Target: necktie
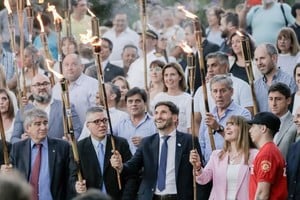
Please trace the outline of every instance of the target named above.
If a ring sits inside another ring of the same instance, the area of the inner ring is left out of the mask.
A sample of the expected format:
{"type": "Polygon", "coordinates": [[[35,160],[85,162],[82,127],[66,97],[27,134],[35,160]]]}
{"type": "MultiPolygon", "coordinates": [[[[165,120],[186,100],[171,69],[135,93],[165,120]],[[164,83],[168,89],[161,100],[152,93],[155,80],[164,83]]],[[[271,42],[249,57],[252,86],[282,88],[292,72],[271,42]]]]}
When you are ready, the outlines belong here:
{"type": "Polygon", "coordinates": [[[99,142],[97,147],[98,149],[98,153],[97,151],[98,155],[98,159],[100,167],[102,174],[103,175],[104,160],[104,152],[103,147],[104,145],[100,142],[99,142]]]}
{"type": "Polygon", "coordinates": [[[42,151],[42,144],[35,144],[35,148],[39,149],[38,150],[33,166],[31,170],[30,184],[32,185],[33,189],[33,200],[38,200],[39,186],[39,176],[41,163],[42,151]]]}
{"type": "Polygon", "coordinates": [[[163,136],[163,138],[162,138],[164,141],[161,148],[160,161],[159,165],[158,174],[157,186],[160,191],[163,191],[165,189],[166,181],[166,169],[167,163],[168,147],[167,140],[171,137],[169,136],[163,136]]]}

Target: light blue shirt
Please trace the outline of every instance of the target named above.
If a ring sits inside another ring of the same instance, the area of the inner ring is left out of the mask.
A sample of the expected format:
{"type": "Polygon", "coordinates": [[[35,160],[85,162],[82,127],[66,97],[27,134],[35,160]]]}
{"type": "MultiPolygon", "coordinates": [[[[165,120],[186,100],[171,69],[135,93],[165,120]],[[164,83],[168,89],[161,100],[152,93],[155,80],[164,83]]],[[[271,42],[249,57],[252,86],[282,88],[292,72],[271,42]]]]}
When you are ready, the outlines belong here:
{"type": "MultiPolygon", "coordinates": [[[[69,84],[69,90],[70,102],[73,104],[82,124],[85,122],[85,118],[87,109],[93,106],[96,106],[96,94],[98,91],[98,82],[97,80],[86,75],[82,73],[78,78],[77,80],[69,84]]],[[[53,88],[52,92],[54,100],[55,99],[61,100],[61,87],[60,83],[57,83],[53,88]]]]}
{"type": "MultiPolygon", "coordinates": [[[[52,57],[54,60],[58,60],[58,55],[57,40],[57,36],[55,32],[51,31],[50,32],[47,36],[47,39],[48,47],[52,57]]],[[[43,45],[41,41],[39,34],[35,39],[33,45],[38,49],[43,49],[43,45]]]]}
{"type": "Polygon", "coordinates": [[[132,142],[132,137],[135,136],[139,136],[144,137],[149,136],[153,134],[157,133],[157,130],[153,119],[147,112],[145,116],[142,120],[141,120],[137,126],[134,125],[131,120],[129,116],[125,119],[121,121],[120,122],[117,127],[116,131],[114,134],[121,137],[125,138],[128,141],[131,153],[134,154],[137,148],[132,142]]]}
{"type": "MultiPolygon", "coordinates": [[[[51,187],[50,172],[49,163],[48,150],[49,152],[48,145],[48,141],[46,137],[41,143],[42,145],[42,151],[41,162],[39,178],[39,199],[42,200],[53,200],[50,188],[51,187]]],[[[34,142],[31,139],[31,170],[33,167],[33,165],[38,152],[38,148],[36,147],[34,142]]]]}
{"type": "MultiPolygon", "coordinates": [[[[102,147],[103,149],[104,155],[105,157],[106,151],[105,153],[107,141],[107,137],[106,136],[103,140],[99,141],[97,140],[92,137],[91,136],[91,140],[97,156],[98,161],[99,160],[98,149],[98,144],[101,143],[102,143],[103,147],[102,147]]],[[[103,188],[100,188],[102,192],[107,193],[106,190],[106,188],[104,180],[104,171],[102,171],[104,167],[104,163],[102,163],[101,171],[103,179],[103,188]]]]}
{"type": "MultiPolygon", "coordinates": [[[[251,114],[247,109],[240,106],[233,101],[232,101],[222,116],[219,117],[217,113],[217,109],[215,106],[214,108],[211,113],[212,113],[218,123],[224,127],[226,126],[226,123],[229,117],[233,115],[239,115],[245,117],[245,118],[250,120],[251,118],[251,114]]],[[[199,139],[202,155],[204,156],[205,164],[207,163],[209,159],[212,152],[208,130],[208,128],[205,123],[205,120],[203,119],[200,126],[199,133],[199,139]]],[[[217,132],[213,135],[214,138],[216,149],[220,149],[223,147],[224,139],[222,135],[217,132]]]]}
{"type": "MultiPolygon", "coordinates": [[[[259,110],[260,112],[269,111],[268,98],[268,91],[270,86],[268,85],[267,84],[267,80],[265,76],[264,76],[260,78],[254,83],[255,92],[259,110]]],[[[295,82],[293,77],[292,77],[288,74],[280,69],[278,69],[276,73],[273,77],[272,84],[279,82],[285,83],[290,89],[291,90],[291,94],[295,93],[297,89],[297,86],[295,82]]]]}

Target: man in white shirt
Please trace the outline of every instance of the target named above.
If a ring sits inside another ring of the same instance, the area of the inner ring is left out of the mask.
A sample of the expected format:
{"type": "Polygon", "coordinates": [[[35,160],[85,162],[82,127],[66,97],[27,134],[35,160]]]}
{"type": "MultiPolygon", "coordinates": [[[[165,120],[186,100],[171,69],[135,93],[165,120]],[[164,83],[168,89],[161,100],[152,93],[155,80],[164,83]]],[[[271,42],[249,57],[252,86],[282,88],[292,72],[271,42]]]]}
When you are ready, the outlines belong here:
{"type": "Polygon", "coordinates": [[[110,56],[110,60],[113,61],[118,61],[123,59],[121,57],[122,51],[125,45],[130,44],[137,46],[138,46],[139,37],[137,33],[128,27],[127,13],[120,12],[115,15],[113,22],[113,28],[107,31],[103,36],[104,37],[110,39],[112,42],[114,47],[110,56]]]}

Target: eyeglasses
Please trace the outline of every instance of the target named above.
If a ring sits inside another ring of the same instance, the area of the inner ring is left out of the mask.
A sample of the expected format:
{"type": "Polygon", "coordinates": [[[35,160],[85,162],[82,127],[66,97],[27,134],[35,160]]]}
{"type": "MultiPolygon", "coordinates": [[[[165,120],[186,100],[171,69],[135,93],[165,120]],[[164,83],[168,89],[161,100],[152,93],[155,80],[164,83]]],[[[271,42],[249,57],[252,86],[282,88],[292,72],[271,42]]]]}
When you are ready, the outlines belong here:
{"type": "Polygon", "coordinates": [[[158,66],[156,66],[151,68],[150,67],[150,72],[154,72],[152,71],[158,72],[162,71],[162,68],[158,66]]]}
{"type": "Polygon", "coordinates": [[[100,125],[101,123],[106,124],[108,120],[107,118],[102,118],[104,119],[97,119],[93,121],[89,121],[86,123],[93,123],[97,125],[100,125]]]}
{"type": "Polygon", "coordinates": [[[43,86],[41,87],[45,87],[51,84],[49,83],[51,82],[46,82],[46,81],[42,83],[37,82],[39,83],[37,83],[32,85],[32,86],[37,88],[43,86]]]}

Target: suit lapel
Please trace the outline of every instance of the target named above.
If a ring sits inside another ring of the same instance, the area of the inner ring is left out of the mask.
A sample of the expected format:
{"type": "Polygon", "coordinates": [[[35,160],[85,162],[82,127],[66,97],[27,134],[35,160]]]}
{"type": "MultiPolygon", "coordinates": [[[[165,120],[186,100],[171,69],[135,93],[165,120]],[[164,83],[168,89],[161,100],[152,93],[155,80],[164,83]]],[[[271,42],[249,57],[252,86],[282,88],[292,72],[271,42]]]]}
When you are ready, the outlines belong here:
{"type": "Polygon", "coordinates": [[[49,128],[53,126],[55,124],[53,124],[55,120],[53,119],[55,119],[55,115],[57,115],[55,108],[54,110],[55,106],[56,102],[57,104],[56,100],[53,100],[53,102],[50,106],[49,121],[49,128]]]}
{"type": "Polygon", "coordinates": [[[31,148],[30,141],[32,140],[28,139],[26,143],[24,144],[25,146],[23,154],[24,152],[23,160],[24,158],[25,170],[26,176],[28,180],[29,180],[31,168],[31,148]],[[30,159],[27,159],[28,158],[30,159]]]}
{"type": "Polygon", "coordinates": [[[52,140],[48,138],[47,137],[48,143],[48,152],[49,166],[50,180],[53,180],[54,171],[55,171],[56,149],[56,143],[55,145],[54,140],[52,140]]]}
{"type": "Polygon", "coordinates": [[[176,136],[175,151],[175,171],[176,181],[177,183],[177,178],[178,176],[180,163],[182,155],[182,135],[180,134],[176,131],[176,136]]]}
{"type": "Polygon", "coordinates": [[[88,139],[88,143],[87,141],[85,148],[84,147],[85,151],[85,154],[83,155],[90,155],[89,158],[89,164],[90,162],[92,167],[93,166],[96,171],[96,173],[98,172],[101,178],[102,181],[102,172],[101,172],[99,163],[98,158],[97,152],[95,150],[91,139],[91,135],[88,139]]]}
{"type": "Polygon", "coordinates": [[[157,167],[155,168],[156,174],[155,173],[156,177],[158,173],[159,159],[159,149],[160,143],[159,143],[160,141],[159,134],[157,133],[153,141],[151,148],[150,147],[151,151],[148,153],[153,153],[153,166],[157,167]]]}
{"type": "Polygon", "coordinates": [[[109,135],[107,135],[107,140],[105,150],[104,166],[104,171],[106,170],[109,165],[110,159],[111,155],[112,157],[111,149],[112,151],[111,136],[109,135]]]}
{"type": "Polygon", "coordinates": [[[285,117],[285,120],[281,122],[281,127],[278,133],[277,133],[278,135],[274,137],[276,138],[275,143],[277,145],[279,145],[283,138],[285,134],[292,125],[293,123],[292,116],[290,112],[287,117],[286,119],[285,117]]]}

